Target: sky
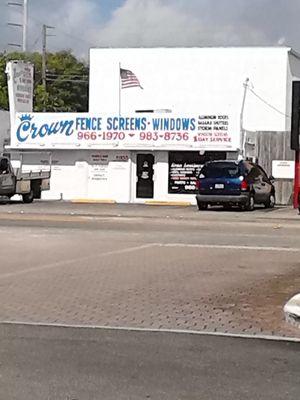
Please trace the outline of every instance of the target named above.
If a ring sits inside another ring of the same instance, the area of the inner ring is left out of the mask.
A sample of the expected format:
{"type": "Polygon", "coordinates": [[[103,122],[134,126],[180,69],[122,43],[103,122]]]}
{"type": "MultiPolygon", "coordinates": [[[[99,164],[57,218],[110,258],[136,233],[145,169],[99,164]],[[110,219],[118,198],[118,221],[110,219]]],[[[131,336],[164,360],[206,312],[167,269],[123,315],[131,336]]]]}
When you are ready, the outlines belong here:
{"type": "MultiPolygon", "coordinates": [[[[28,13],[29,17],[28,32],[28,51],[41,50],[42,44],[42,25],[46,24],[55,27],[47,32],[54,35],[47,38],[47,50],[52,51],[71,49],[78,57],[88,59],[89,47],[145,47],[168,46],[268,46],[285,45],[293,47],[296,51],[300,51],[300,0],[294,0],[28,0],[28,13]]],[[[0,51],[11,51],[17,49],[7,44],[12,43],[18,44],[22,42],[21,28],[7,26],[7,22],[18,23],[22,22],[21,7],[7,5],[8,0],[0,0],[0,51]]],[[[24,0],[13,0],[20,3],[24,0]]]]}

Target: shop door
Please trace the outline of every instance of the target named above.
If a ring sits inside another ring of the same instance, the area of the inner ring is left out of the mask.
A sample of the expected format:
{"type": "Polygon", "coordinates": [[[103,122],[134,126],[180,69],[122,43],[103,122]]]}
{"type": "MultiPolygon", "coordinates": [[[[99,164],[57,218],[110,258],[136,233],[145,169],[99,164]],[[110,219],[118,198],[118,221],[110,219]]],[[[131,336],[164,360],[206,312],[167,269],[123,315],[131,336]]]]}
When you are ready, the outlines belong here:
{"type": "Polygon", "coordinates": [[[154,188],[154,184],[153,179],[154,171],[153,167],[154,163],[154,154],[137,154],[137,161],[136,165],[137,169],[136,172],[137,176],[136,191],[136,198],[153,198],[154,188]]]}

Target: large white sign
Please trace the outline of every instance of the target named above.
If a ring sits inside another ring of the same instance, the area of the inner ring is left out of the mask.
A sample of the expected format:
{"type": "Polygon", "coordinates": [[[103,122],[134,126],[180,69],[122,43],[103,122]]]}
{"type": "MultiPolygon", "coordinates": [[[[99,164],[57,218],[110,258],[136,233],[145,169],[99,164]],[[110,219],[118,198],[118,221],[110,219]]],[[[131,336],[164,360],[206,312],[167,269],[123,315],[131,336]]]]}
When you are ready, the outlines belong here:
{"type": "Polygon", "coordinates": [[[11,61],[7,63],[6,70],[8,83],[9,101],[10,111],[12,122],[15,118],[15,112],[32,112],[33,108],[33,95],[34,73],[34,68],[33,64],[27,62],[19,61],[11,61]]]}
{"type": "Polygon", "coordinates": [[[239,142],[239,134],[238,121],[229,115],[220,113],[216,114],[203,114],[184,116],[173,115],[163,116],[159,114],[136,114],[129,116],[83,114],[47,113],[18,113],[16,117],[11,139],[11,146],[17,148],[55,148],[64,149],[68,148],[85,149],[93,148],[100,149],[140,149],[144,148],[155,149],[191,149],[236,150],[239,142]]]}

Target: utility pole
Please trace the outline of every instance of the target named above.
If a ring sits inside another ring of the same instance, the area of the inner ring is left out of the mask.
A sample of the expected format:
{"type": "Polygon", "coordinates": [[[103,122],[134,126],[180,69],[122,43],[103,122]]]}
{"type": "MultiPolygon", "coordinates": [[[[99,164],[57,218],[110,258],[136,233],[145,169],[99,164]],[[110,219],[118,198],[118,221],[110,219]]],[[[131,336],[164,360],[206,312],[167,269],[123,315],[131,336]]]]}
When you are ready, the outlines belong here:
{"type": "Polygon", "coordinates": [[[23,52],[26,52],[27,50],[27,35],[28,17],[28,0],[23,0],[23,47],[22,45],[23,52]]]}
{"type": "MultiPolygon", "coordinates": [[[[45,93],[46,91],[46,68],[47,48],[47,37],[51,36],[55,36],[53,35],[49,35],[47,32],[48,29],[54,29],[54,27],[50,26],[44,24],[42,28],[42,35],[43,39],[42,44],[42,83],[45,93]]],[[[44,111],[46,111],[45,108],[45,104],[44,107],[44,111]]]]}
{"type": "Polygon", "coordinates": [[[43,36],[42,47],[42,84],[44,88],[45,92],[46,90],[46,43],[47,33],[47,29],[46,25],[43,25],[42,30],[43,28],[42,38],[43,36]]]}
{"type": "Polygon", "coordinates": [[[243,125],[244,116],[244,112],[246,97],[248,87],[249,79],[248,77],[243,84],[244,88],[244,92],[243,97],[241,110],[240,117],[240,156],[243,157],[245,156],[245,131],[243,125]]]}
{"type": "Polygon", "coordinates": [[[16,2],[8,2],[7,4],[8,6],[12,6],[21,7],[23,10],[23,22],[22,24],[9,22],[8,25],[10,26],[22,28],[22,46],[20,44],[12,43],[8,43],[9,46],[19,47],[20,48],[22,47],[22,51],[25,52],[27,51],[27,37],[28,17],[28,0],[23,0],[23,2],[22,3],[16,2]]]}

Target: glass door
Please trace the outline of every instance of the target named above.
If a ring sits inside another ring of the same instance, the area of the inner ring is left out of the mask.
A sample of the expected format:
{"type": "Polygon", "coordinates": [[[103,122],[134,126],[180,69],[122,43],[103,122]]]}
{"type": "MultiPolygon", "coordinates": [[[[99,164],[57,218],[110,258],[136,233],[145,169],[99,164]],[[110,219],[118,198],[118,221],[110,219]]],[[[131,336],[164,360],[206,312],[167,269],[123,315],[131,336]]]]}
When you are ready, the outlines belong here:
{"type": "Polygon", "coordinates": [[[136,183],[136,198],[148,198],[152,199],[154,195],[154,183],[153,179],[154,171],[153,167],[154,165],[154,154],[149,154],[144,153],[140,154],[137,154],[136,171],[137,180],[136,183]]]}

